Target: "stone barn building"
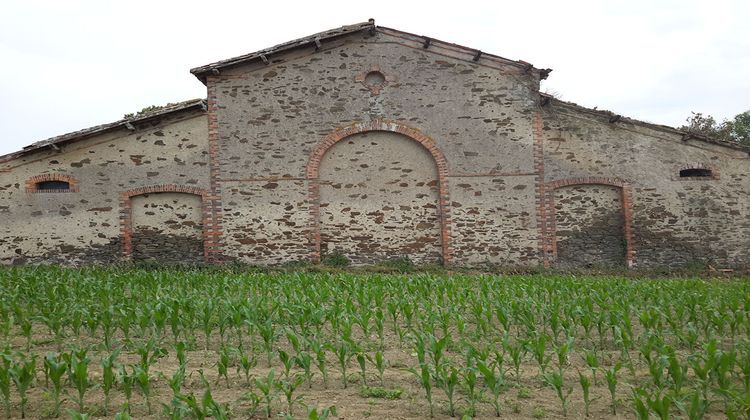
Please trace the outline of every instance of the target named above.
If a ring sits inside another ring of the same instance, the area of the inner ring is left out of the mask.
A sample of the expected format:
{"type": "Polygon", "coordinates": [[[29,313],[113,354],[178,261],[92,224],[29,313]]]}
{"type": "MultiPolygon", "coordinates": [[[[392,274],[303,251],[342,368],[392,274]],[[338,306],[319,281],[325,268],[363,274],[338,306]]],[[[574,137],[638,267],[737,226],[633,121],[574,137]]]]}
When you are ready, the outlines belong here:
{"type": "Polygon", "coordinates": [[[458,45],[379,26],[370,21],[309,36],[264,50],[200,67],[190,71],[207,87],[207,99],[178,103],[110,123],[38,142],[0,159],[0,261],[5,264],[40,263],[105,263],[132,260],[192,262],[237,262],[266,265],[319,260],[327,254],[341,253],[359,265],[405,256],[419,264],[578,267],[674,267],[700,263],[723,267],[746,267],[750,262],[750,148],[563,102],[540,92],[539,85],[551,71],[458,45]]]}

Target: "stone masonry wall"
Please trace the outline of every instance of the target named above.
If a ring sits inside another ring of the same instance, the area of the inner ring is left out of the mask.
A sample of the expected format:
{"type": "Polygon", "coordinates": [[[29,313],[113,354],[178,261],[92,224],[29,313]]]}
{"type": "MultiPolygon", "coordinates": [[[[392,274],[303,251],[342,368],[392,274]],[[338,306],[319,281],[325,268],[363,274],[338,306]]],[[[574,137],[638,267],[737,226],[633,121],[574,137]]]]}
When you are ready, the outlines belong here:
{"type": "MultiPolygon", "coordinates": [[[[219,182],[222,192],[223,253],[226,259],[262,264],[312,259],[311,213],[318,202],[308,196],[312,181],[307,179],[306,168],[312,152],[330,133],[348,126],[377,119],[391,121],[418,131],[435,143],[447,161],[446,194],[451,213],[444,215],[451,230],[449,241],[455,245],[452,263],[460,265],[482,261],[533,264],[539,263],[534,204],[534,162],[532,154],[532,117],[537,99],[538,79],[518,67],[488,60],[472,63],[472,52],[458,52],[436,44],[424,50],[420,41],[405,39],[380,30],[373,35],[351,35],[344,41],[325,42],[319,52],[303,50],[275,56],[268,66],[261,63],[239,66],[208,78],[209,101],[216,109],[219,182]],[[377,67],[387,82],[375,95],[361,75],[377,67]]],[[[385,242],[392,233],[386,224],[369,223],[367,214],[352,219],[350,212],[346,228],[368,225],[368,234],[381,243],[350,245],[384,250],[374,258],[400,257],[404,250],[385,242]]],[[[342,169],[337,177],[354,176],[362,164],[380,168],[383,163],[355,149],[342,149],[341,162],[356,159],[352,176],[342,169]]],[[[412,207],[417,189],[390,197],[394,208],[412,207]]],[[[412,141],[394,142],[393,155],[411,156],[412,141]]],[[[434,251],[425,248],[418,259],[435,260],[434,251]]],[[[433,244],[435,235],[432,226],[422,242],[433,244]]],[[[346,234],[340,214],[333,223],[346,234]]],[[[321,232],[321,239],[330,244],[332,237],[321,232]]],[[[365,202],[356,206],[379,206],[377,202],[365,202]]],[[[411,225],[406,219],[398,219],[402,226],[411,225]]],[[[325,207],[321,207],[321,221],[325,221],[325,207]]],[[[328,192],[323,187],[320,199],[328,192]]]]}
{"type": "Polygon", "coordinates": [[[163,120],[150,127],[141,127],[134,131],[123,129],[98,135],[63,147],[59,153],[53,150],[39,151],[5,163],[0,163],[0,264],[36,263],[103,263],[120,261],[122,256],[122,242],[120,213],[120,194],[125,191],[148,186],[169,184],[208,188],[207,130],[205,113],[187,112],[163,120]],[[43,174],[65,175],[77,180],[77,192],[26,192],[26,181],[43,174]]]}
{"type": "Polygon", "coordinates": [[[641,268],[682,267],[694,264],[709,264],[716,267],[744,267],[750,264],[750,173],[750,159],[746,152],[695,140],[682,141],[681,136],[626,122],[609,122],[607,118],[586,110],[553,101],[544,111],[545,180],[549,182],[566,179],[611,178],[625,181],[632,187],[632,231],[636,265],[641,268]],[[689,167],[712,168],[714,176],[706,178],[680,178],[679,171],[689,167]]]}

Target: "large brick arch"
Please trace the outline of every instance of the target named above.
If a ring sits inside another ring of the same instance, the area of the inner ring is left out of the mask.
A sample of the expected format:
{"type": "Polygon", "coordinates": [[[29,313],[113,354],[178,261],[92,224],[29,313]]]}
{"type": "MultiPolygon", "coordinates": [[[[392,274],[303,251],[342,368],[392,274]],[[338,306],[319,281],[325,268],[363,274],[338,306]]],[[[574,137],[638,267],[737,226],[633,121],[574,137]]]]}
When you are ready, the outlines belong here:
{"type": "Polygon", "coordinates": [[[441,232],[442,261],[445,266],[450,265],[451,259],[451,242],[450,223],[448,178],[448,166],[444,155],[433,139],[416,129],[397,122],[381,119],[377,119],[364,123],[358,123],[338,129],[327,135],[313,150],[306,168],[306,178],[308,182],[308,200],[310,204],[310,224],[309,228],[310,234],[311,261],[316,262],[320,261],[321,255],[320,204],[320,193],[319,174],[321,161],[326,152],[338,142],[352,135],[375,131],[384,131],[397,133],[421,144],[432,156],[438,171],[439,193],[439,212],[441,232]]]}
{"type": "Polygon", "coordinates": [[[132,197],[148,194],[171,192],[188,194],[200,196],[202,205],[202,233],[204,245],[204,257],[208,263],[211,257],[209,250],[213,243],[209,234],[209,230],[211,215],[211,203],[209,191],[197,187],[169,184],[162,184],[136,188],[122,192],[120,195],[120,217],[122,252],[122,257],[129,260],[132,256],[133,248],[132,197]]]}
{"type": "Polygon", "coordinates": [[[618,178],[606,177],[581,177],[577,178],[570,178],[553,181],[546,183],[544,187],[547,212],[551,220],[547,225],[547,231],[542,233],[545,240],[544,265],[548,267],[551,261],[555,259],[557,251],[556,242],[555,209],[555,190],[568,186],[585,185],[603,185],[615,187],[620,189],[622,209],[624,221],[624,237],[626,244],[626,262],[629,269],[635,267],[636,261],[636,253],[634,245],[633,228],[633,213],[632,188],[629,182],[618,178]]]}

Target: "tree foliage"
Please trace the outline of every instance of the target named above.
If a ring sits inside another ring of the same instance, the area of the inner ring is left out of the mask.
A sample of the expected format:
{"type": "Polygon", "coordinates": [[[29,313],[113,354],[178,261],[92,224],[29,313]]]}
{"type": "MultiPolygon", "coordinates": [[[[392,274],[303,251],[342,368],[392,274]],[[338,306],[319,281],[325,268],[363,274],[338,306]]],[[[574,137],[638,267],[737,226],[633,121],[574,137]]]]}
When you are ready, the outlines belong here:
{"type": "Polygon", "coordinates": [[[750,110],[737,115],[732,119],[721,122],[717,122],[715,118],[710,115],[705,115],[701,113],[692,112],[692,115],[687,120],[687,125],[680,126],[680,130],[702,135],[720,140],[736,142],[746,145],[750,145],[750,110]]]}

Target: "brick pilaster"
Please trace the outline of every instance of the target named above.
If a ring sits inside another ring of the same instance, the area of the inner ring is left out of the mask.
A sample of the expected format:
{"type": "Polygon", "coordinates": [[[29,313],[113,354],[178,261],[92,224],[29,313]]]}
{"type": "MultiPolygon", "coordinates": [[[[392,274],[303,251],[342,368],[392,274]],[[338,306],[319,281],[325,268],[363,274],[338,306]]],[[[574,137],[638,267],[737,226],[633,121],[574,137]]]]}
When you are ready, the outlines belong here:
{"type": "Polygon", "coordinates": [[[537,110],[533,116],[532,130],[533,134],[533,154],[535,178],[535,205],[537,224],[537,245],[539,258],[544,267],[550,267],[550,255],[551,249],[550,245],[547,218],[548,199],[545,187],[545,168],[544,163],[543,134],[542,130],[543,126],[541,111],[537,110]]]}
{"type": "Polygon", "coordinates": [[[206,212],[209,217],[206,227],[206,238],[205,249],[207,262],[219,263],[223,260],[222,249],[223,242],[222,217],[222,194],[220,178],[220,154],[218,124],[216,90],[217,77],[208,77],[206,81],[207,91],[208,146],[209,160],[210,193],[207,202],[206,212]]]}

